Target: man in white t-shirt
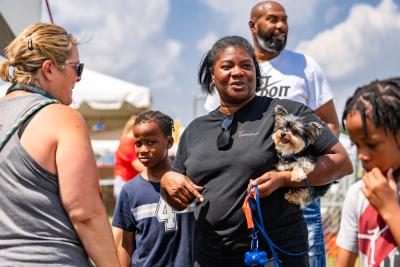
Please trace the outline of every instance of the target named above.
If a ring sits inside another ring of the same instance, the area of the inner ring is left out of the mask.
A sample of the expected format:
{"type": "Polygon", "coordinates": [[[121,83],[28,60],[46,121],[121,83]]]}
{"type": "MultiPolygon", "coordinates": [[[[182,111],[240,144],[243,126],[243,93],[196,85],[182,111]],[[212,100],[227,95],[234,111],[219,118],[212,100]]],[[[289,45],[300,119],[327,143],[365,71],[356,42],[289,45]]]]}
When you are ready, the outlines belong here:
{"type": "MultiPolygon", "coordinates": [[[[319,65],[309,56],[284,49],[286,44],[288,30],[287,15],[283,6],[276,2],[272,1],[265,1],[257,4],[252,8],[249,24],[253,39],[253,44],[256,56],[263,76],[260,90],[257,94],[272,97],[285,98],[300,102],[310,107],[330,128],[339,137],[339,124],[337,115],[333,101],[333,94],[330,89],[326,79],[319,65]]],[[[309,243],[312,247],[309,252],[311,267],[325,267],[326,263],[322,221],[321,216],[319,200],[315,200],[304,208],[304,215],[306,219],[309,231],[309,243]]],[[[220,103],[220,98],[216,89],[213,94],[208,95],[204,107],[209,111],[213,110],[219,107],[220,103]]]]}

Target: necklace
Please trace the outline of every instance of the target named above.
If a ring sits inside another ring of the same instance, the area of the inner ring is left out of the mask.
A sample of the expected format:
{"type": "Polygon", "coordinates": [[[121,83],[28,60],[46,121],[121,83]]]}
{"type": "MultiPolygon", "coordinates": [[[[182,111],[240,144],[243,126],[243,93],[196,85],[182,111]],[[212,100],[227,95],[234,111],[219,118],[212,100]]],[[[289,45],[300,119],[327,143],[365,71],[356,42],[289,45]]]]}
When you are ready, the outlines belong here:
{"type": "Polygon", "coordinates": [[[51,94],[43,89],[32,84],[26,85],[16,84],[14,84],[10,86],[7,91],[6,94],[8,94],[14,91],[21,90],[28,92],[39,94],[43,96],[51,99],[55,99],[51,94]]]}

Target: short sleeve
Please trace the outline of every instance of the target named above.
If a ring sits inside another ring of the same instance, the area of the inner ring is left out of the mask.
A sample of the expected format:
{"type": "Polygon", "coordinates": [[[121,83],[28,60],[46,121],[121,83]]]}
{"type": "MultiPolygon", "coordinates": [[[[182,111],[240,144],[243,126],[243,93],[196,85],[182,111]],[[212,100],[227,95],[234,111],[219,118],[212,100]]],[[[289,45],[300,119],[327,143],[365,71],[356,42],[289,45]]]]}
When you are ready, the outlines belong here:
{"type": "Polygon", "coordinates": [[[308,106],[314,110],[318,109],[320,107],[329,101],[333,99],[334,96],[331,90],[328,82],[321,68],[315,61],[315,60],[308,56],[306,56],[309,63],[309,67],[307,71],[307,74],[309,86],[309,93],[308,106]]]}
{"type": "Polygon", "coordinates": [[[184,130],[180,139],[175,159],[171,168],[171,170],[182,174],[186,174],[186,169],[184,165],[185,162],[188,157],[188,141],[187,143],[188,132],[190,125],[184,130]]]}
{"type": "Polygon", "coordinates": [[[127,184],[125,184],[122,188],[115,207],[113,219],[112,224],[115,227],[128,231],[134,232],[136,229],[135,225],[136,225],[132,214],[131,207],[131,203],[128,192],[127,192],[126,188],[127,184]]]}
{"type": "MultiPolygon", "coordinates": [[[[322,133],[317,138],[314,143],[313,146],[314,151],[318,154],[321,155],[321,154],[325,154],[327,150],[328,150],[333,146],[339,142],[339,140],[333,133],[325,122],[321,121],[320,122],[320,123],[323,127],[322,133]]],[[[314,116],[319,120],[319,119],[315,114],[314,116]]]]}
{"type": "Polygon", "coordinates": [[[350,251],[357,253],[358,251],[357,239],[358,233],[358,221],[356,211],[356,206],[357,204],[356,197],[359,193],[360,187],[358,183],[351,186],[348,190],[346,194],[345,200],[343,205],[341,219],[339,233],[336,242],[339,247],[344,249],[350,251]]]}

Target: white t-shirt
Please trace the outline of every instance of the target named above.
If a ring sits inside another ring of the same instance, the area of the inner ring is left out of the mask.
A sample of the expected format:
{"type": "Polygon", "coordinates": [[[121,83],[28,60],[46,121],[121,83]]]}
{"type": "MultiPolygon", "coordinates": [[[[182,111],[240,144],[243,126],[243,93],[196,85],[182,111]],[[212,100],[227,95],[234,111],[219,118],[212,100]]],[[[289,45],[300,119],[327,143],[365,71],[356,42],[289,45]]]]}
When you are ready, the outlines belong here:
{"type": "Polygon", "coordinates": [[[369,203],[361,191],[363,185],[361,180],[350,186],[347,192],[343,207],[339,233],[336,242],[339,247],[359,254],[362,267],[372,266],[389,267],[396,267],[400,266],[400,255],[399,251],[400,247],[397,247],[396,243],[387,225],[377,212],[369,203]]]}
{"type": "MultiPolygon", "coordinates": [[[[284,49],[279,55],[271,60],[259,64],[260,66],[262,78],[261,89],[257,94],[264,95],[275,98],[275,97],[293,100],[304,104],[315,110],[333,98],[333,94],[321,69],[317,63],[309,56],[284,49]]],[[[209,94],[204,105],[205,109],[209,111],[216,109],[220,104],[219,93],[215,90],[214,94],[209,94]]]]}

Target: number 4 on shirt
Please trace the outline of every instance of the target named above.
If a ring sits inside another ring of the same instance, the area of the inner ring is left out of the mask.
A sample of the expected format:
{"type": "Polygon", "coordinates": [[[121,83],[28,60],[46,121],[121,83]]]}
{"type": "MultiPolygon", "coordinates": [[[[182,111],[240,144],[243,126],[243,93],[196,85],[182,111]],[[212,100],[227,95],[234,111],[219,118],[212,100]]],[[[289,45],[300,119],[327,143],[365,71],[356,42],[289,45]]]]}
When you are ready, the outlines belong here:
{"type": "Polygon", "coordinates": [[[166,203],[162,197],[160,197],[160,200],[157,206],[156,212],[156,216],[160,222],[164,222],[165,229],[166,231],[177,230],[176,215],[176,211],[175,211],[166,203]]]}

